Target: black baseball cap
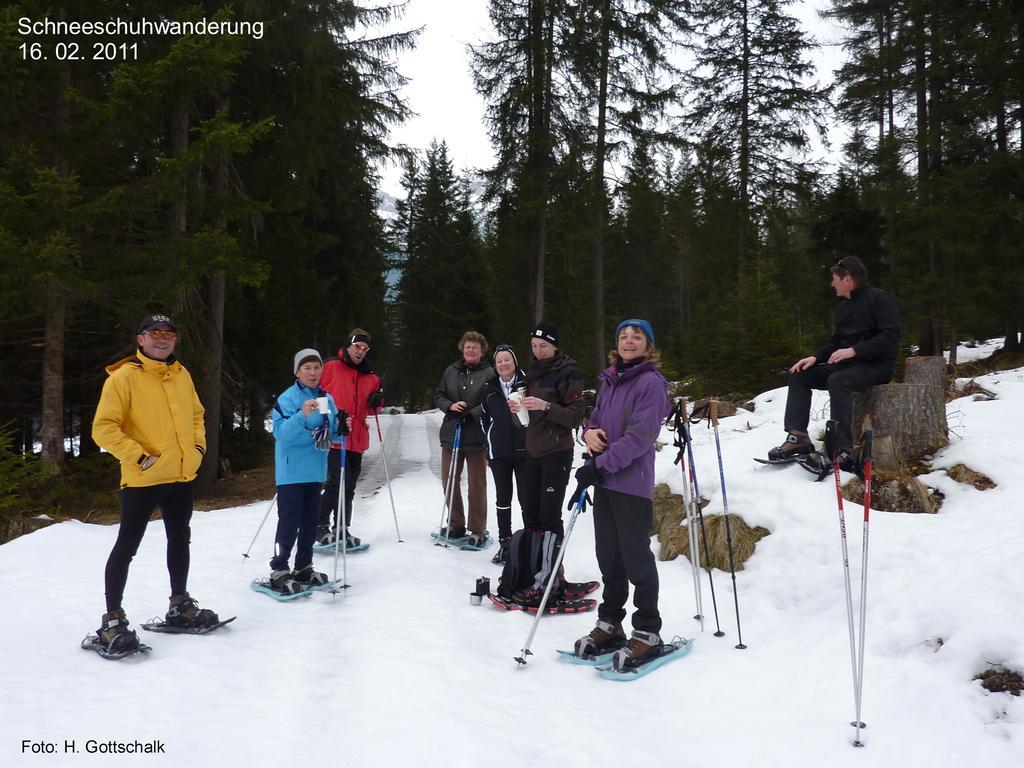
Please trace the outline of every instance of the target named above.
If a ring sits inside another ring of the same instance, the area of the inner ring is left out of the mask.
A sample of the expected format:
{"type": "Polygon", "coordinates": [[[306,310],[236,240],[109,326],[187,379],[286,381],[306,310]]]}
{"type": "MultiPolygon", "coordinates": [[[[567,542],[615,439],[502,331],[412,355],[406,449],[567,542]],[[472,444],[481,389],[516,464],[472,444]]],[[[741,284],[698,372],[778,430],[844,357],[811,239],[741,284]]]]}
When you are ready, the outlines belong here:
{"type": "Polygon", "coordinates": [[[177,327],[168,315],[159,313],[148,315],[143,318],[139,325],[137,333],[140,335],[148,331],[161,326],[166,326],[171,330],[177,332],[177,327]]]}

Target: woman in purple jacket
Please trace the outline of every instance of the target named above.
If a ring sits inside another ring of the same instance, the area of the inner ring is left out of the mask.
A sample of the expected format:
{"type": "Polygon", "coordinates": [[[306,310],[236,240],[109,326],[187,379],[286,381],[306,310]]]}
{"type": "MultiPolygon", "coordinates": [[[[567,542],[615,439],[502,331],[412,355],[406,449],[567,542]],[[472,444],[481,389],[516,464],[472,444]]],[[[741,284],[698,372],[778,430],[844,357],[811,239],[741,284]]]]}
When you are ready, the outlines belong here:
{"type": "Polygon", "coordinates": [[[655,441],[671,408],[665,379],[658,370],[658,355],[650,322],[640,319],[624,320],[616,329],[616,350],[609,355],[612,365],[600,374],[601,384],[595,406],[583,436],[592,459],[576,472],[576,478],[583,486],[594,485],[594,518],[597,559],[605,586],[595,628],[575,643],[576,656],[589,657],[620,649],[623,665],[634,666],[658,655],[661,648],[661,619],[658,607],[659,581],[655,558],[649,544],[653,513],[652,498],[654,483],[655,441]],[[628,642],[622,626],[630,582],[634,587],[633,632],[628,642]]]}

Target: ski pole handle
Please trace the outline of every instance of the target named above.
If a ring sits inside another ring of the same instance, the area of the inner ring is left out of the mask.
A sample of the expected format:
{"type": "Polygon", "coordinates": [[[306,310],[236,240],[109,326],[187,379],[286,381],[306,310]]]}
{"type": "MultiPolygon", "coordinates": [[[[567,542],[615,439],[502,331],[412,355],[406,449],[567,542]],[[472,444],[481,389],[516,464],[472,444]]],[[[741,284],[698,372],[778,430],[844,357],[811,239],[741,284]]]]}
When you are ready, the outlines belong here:
{"type": "Polygon", "coordinates": [[[710,408],[709,417],[713,427],[717,429],[718,423],[718,402],[715,398],[710,401],[710,408]]]}

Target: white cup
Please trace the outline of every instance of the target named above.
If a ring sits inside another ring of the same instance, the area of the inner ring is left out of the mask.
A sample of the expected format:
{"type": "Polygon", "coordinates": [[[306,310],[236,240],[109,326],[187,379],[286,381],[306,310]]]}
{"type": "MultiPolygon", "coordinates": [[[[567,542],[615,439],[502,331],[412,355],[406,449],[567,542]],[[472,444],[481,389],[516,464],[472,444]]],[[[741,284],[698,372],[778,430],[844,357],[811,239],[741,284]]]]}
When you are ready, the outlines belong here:
{"type": "Polygon", "coordinates": [[[324,414],[329,414],[328,398],[326,396],[316,398],[318,406],[319,413],[324,414]]]}
{"type": "Polygon", "coordinates": [[[526,392],[525,388],[520,388],[509,395],[509,400],[514,401],[520,404],[520,406],[516,413],[517,413],[520,423],[524,426],[528,426],[530,422],[530,418],[529,411],[521,406],[521,404],[526,392]]]}

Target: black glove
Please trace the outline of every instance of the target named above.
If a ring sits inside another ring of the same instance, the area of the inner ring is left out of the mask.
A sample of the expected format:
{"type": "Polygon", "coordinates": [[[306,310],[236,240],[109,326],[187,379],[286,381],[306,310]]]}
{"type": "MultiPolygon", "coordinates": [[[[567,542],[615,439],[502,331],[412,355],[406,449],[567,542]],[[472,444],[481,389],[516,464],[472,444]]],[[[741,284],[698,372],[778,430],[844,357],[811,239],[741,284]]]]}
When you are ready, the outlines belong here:
{"type": "Polygon", "coordinates": [[[349,415],[345,410],[339,410],[337,414],[337,433],[342,436],[347,436],[350,432],[347,422],[349,415]]]}
{"type": "Polygon", "coordinates": [[[376,409],[382,406],[384,401],[384,395],[382,390],[371,392],[367,399],[367,406],[371,409],[376,409]]]}
{"type": "Polygon", "coordinates": [[[575,478],[581,487],[588,487],[594,485],[600,485],[603,478],[603,472],[596,466],[596,462],[592,460],[587,462],[575,472],[575,478]]]}

